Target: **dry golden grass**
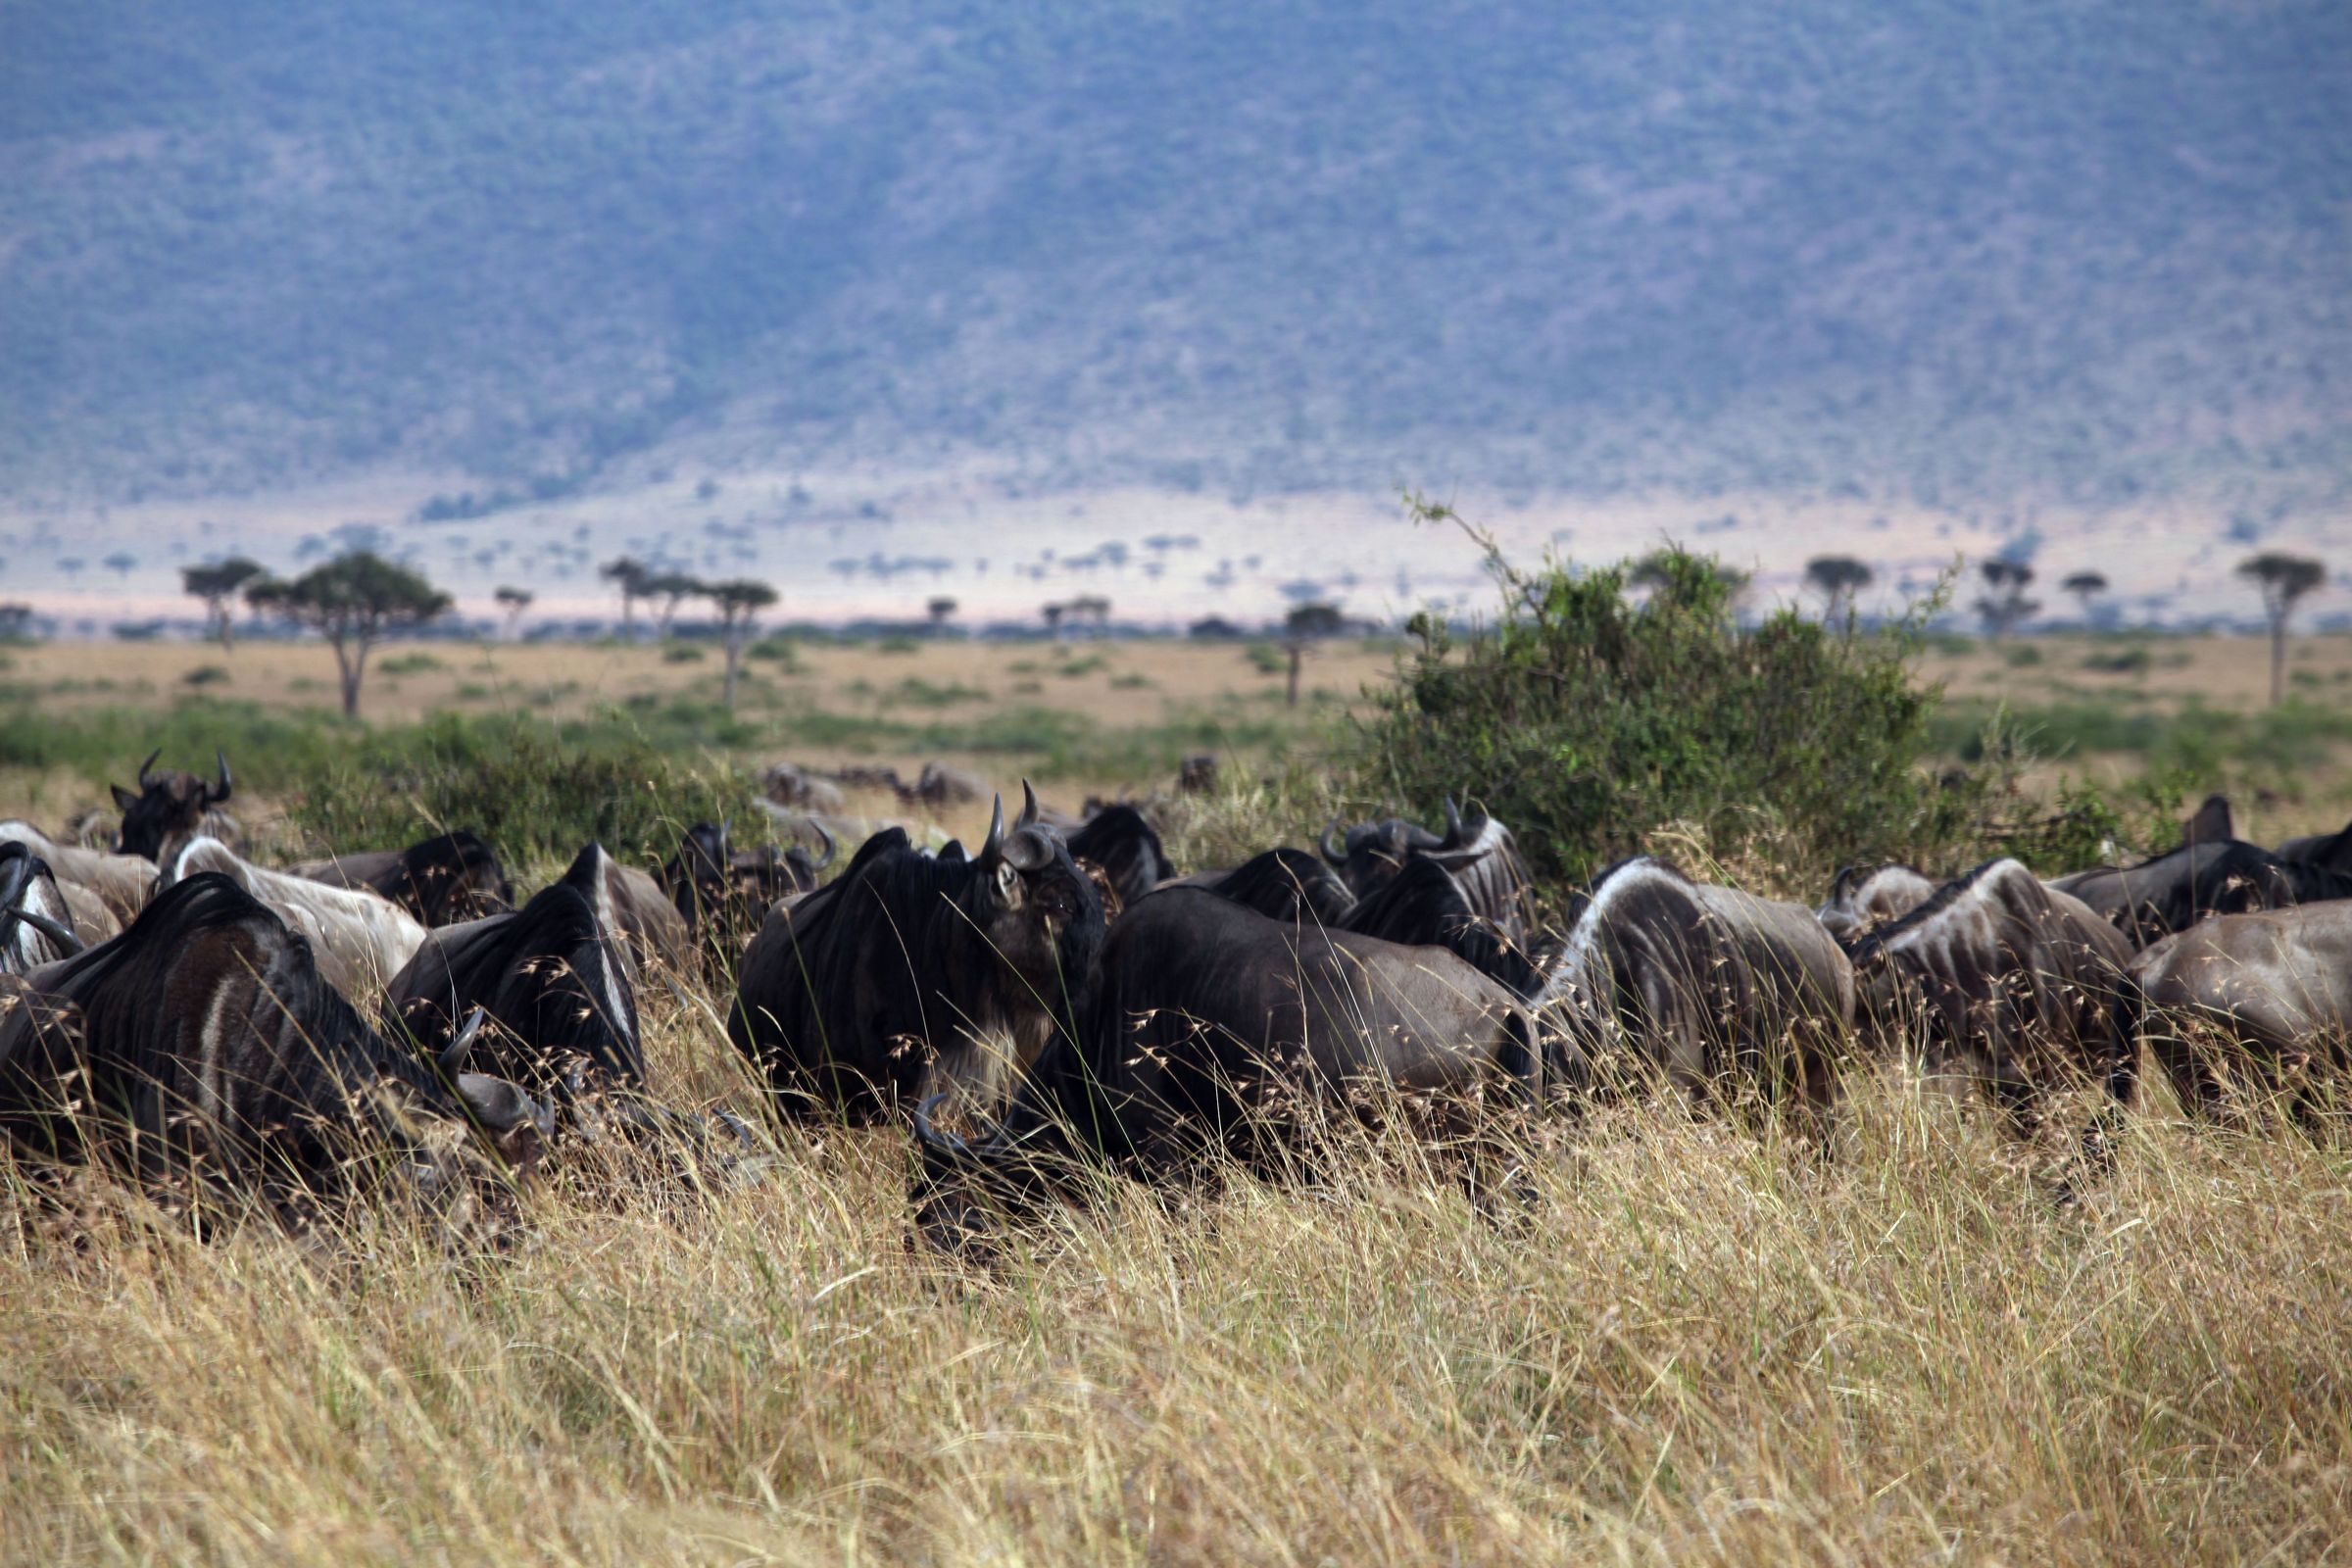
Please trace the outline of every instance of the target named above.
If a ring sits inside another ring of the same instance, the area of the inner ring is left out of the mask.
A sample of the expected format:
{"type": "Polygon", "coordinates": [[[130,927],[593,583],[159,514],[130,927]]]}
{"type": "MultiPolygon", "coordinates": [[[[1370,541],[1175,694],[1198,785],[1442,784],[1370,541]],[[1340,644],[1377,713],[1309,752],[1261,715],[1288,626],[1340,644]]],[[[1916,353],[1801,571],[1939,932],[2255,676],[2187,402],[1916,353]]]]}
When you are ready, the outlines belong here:
{"type": "MultiPolygon", "coordinates": [[[[1370,1150],[1310,1192],[1240,1180],[1220,1196],[1158,1202],[1127,1188],[1026,1231],[1000,1272],[981,1275],[907,1249],[902,1136],[786,1133],[774,1177],[757,1188],[663,1202],[633,1179],[615,1200],[581,1171],[548,1170],[527,1197],[528,1237],[503,1256],[453,1256],[426,1229],[380,1212],[356,1215],[332,1264],[255,1227],[206,1247],[175,1229],[103,1220],[76,1250],[19,1203],[0,1226],[0,1550],[9,1562],[2206,1562],[2327,1560],[2352,1533],[2352,1388],[2341,1319],[2352,1273],[2343,1155],[2303,1142],[2194,1135],[2146,1111],[2123,1140],[2118,1173],[2070,1209],[1974,1109],[1884,1075],[1856,1093],[1836,1158],[1656,1110],[1615,1114],[1544,1159],[1533,1211],[1500,1227],[1474,1216],[1449,1179],[1370,1150]]],[[[714,1033],[657,1002],[656,1071],[683,1093],[747,1092],[714,1033]]]]}

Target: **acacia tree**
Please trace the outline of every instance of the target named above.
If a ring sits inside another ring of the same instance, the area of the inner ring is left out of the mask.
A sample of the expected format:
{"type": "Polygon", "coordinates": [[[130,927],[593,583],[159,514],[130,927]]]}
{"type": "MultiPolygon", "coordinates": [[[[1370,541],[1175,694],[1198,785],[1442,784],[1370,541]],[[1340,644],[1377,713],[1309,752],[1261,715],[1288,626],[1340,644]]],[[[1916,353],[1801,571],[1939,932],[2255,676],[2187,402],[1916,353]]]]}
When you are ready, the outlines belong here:
{"type": "Polygon", "coordinates": [[[750,579],[737,579],[718,583],[698,585],[698,591],[710,599],[718,612],[721,621],[725,666],[722,701],[731,709],[734,705],[743,651],[756,627],[758,612],[778,603],[777,590],[765,583],[750,579]]]}
{"type": "Polygon", "coordinates": [[[534,601],[535,596],[531,591],[512,586],[501,586],[495,590],[494,599],[505,611],[507,621],[506,635],[508,641],[514,641],[517,634],[520,617],[534,601]]]}
{"type": "Polygon", "coordinates": [[[2108,589],[2110,584],[2103,574],[2094,570],[2084,570],[2072,573],[2060,582],[2061,590],[2077,597],[2086,620],[2091,616],[2093,600],[2108,589]]]}
{"type": "Polygon", "coordinates": [[[1056,640],[1060,637],[1061,627],[1065,612],[1065,606],[1059,603],[1050,603],[1042,607],[1041,613],[1047,624],[1051,636],[1056,640]]]}
{"type": "Polygon", "coordinates": [[[2039,603],[2028,597],[2027,590],[2036,574],[2031,564],[2025,562],[1996,558],[1981,563],[1980,570],[1987,585],[1987,592],[1977,600],[1975,608],[1986,626],[1988,636],[1996,641],[2041,609],[2039,603]]]}
{"type": "Polygon", "coordinates": [[[232,614],[230,603],[248,584],[267,575],[266,569],[259,562],[237,555],[220,562],[182,567],[183,591],[205,603],[217,636],[224,653],[232,651],[232,614]]]}
{"type": "Polygon", "coordinates": [[[1286,706],[1297,707],[1303,657],[1310,642],[1338,635],[1345,627],[1345,620],[1338,606],[1320,601],[1296,605],[1285,616],[1283,645],[1288,657],[1286,706]]]}
{"type": "Polygon", "coordinates": [[[599,575],[616,586],[620,594],[623,613],[622,637],[625,641],[634,639],[634,608],[637,600],[649,597],[649,585],[652,575],[648,567],[634,557],[625,555],[599,565],[599,575]]]}
{"type": "Polygon", "coordinates": [[[2236,573],[2256,583],[2261,592],[2271,639],[2271,703],[2275,708],[2284,700],[2285,647],[2289,619],[2297,603],[2325,582],[2327,568],[2315,560],[2278,552],[2264,552],[2237,564],[2236,573]]]}
{"type": "Polygon", "coordinates": [[[451,609],[452,599],[412,569],[364,551],[341,557],[288,582],[265,577],[246,586],[246,599],[257,609],[273,611],[323,636],[331,644],[339,666],[344,716],[356,718],[367,661],[374,645],[390,634],[423,625],[451,609]]]}
{"type": "Polygon", "coordinates": [[[1805,582],[1822,595],[1825,603],[1825,618],[1836,619],[1842,604],[1850,616],[1855,596],[1875,580],[1875,572],[1868,564],[1851,556],[1819,556],[1808,561],[1805,569],[1805,582]]]}
{"type": "Polygon", "coordinates": [[[948,596],[938,596],[929,599],[926,605],[930,633],[935,637],[944,635],[948,622],[958,610],[958,600],[948,596]]]}
{"type": "Polygon", "coordinates": [[[710,587],[689,573],[670,571],[649,577],[643,582],[641,590],[647,598],[661,601],[657,621],[659,635],[664,638],[668,636],[679,608],[686,598],[712,593],[710,587]]]}

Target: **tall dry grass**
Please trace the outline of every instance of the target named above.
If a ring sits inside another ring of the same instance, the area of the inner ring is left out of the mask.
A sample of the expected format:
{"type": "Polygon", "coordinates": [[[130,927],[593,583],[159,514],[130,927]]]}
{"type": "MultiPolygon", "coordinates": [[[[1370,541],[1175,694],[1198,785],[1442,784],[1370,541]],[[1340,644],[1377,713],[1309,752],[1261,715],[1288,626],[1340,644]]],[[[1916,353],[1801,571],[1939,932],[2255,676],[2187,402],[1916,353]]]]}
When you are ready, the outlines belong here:
{"type": "MultiPolygon", "coordinates": [[[[526,1237],[497,1256],[456,1252],[420,1222],[362,1208],[323,1259],[258,1226],[206,1246],[119,1204],[69,1228],[15,1188],[0,1202],[0,1555],[12,1562],[2161,1562],[2328,1559],[2352,1533],[2352,1255],[2344,1154],[2305,1140],[2188,1133],[2154,1102],[2121,1139],[2117,1173],[2069,1207],[1980,1110],[1882,1072],[1856,1086],[1834,1156],[1654,1108],[1609,1114],[1541,1158],[1533,1209],[1501,1225],[1475,1216],[1453,1180],[1392,1150],[1362,1149],[1309,1190],[1250,1182],[1163,1201],[1123,1186],[1021,1233],[1003,1268],[984,1275],[908,1250],[901,1136],[788,1132],[766,1182],[694,1195],[641,1170],[550,1166],[525,1196],[526,1237]]],[[[749,1092],[708,1017],[659,990],[648,1000],[655,1071],[681,1098],[749,1092]]]]}

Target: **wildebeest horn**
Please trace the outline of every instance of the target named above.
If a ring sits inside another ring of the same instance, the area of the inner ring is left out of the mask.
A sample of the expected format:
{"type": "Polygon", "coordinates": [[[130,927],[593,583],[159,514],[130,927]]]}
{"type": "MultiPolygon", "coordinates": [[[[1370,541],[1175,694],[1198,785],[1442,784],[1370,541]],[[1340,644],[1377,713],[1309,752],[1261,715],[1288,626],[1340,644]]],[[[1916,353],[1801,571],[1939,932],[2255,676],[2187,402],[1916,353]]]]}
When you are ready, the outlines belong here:
{"type": "Polygon", "coordinates": [[[153,765],[160,757],[162,749],[158,748],[141,763],[137,776],[137,781],[142,791],[150,787],[151,783],[150,773],[153,765]]]}
{"type": "Polygon", "coordinates": [[[518,1086],[507,1080],[466,1071],[456,1076],[456,1088],[460,1098],[471,1115],[493,1134],[505,1134],[527,1123],[535,1128],[543,1140],[553,1136],[555,1121],[552,1109],[540,1105],[518,1086]]]}
{"type": "Polygon", "coordinates": [[[477,1006],[472,1009],[448,1046],[436,1060],[443,1074],[455,1077],[468,1059],[472,1045],[482,1025],[485,1015],[483,1008],[477,1006]]]}
{"type": "Polygon", "coordinates": [[[1039,818],[1040,809],[1038,801],[1031,783],[1024,777],[1022,784],[1024,795],[1024,805],[1022,812],[1014,824],[1015,830],[1035,825],[1039,818]]]}
{"type": "Polygon", "coordinates": [[[1449,795],[1444,799],[1444,809],[1446,823],[1446,846],[1450,847],[1458,846],[1462,842],[1464,834],[1464,823],[1454,799],[1449,795]]]}
{"type": "Polygon", "coordinates": [[[946,1092],[932,1095],[918,1103],[913,1115],[913,1126],[918,1139],[927,1146],[959,1158],[968,1157],[972,1152],[967,1142],[959,1136],[939,1131],[934,1125],[931,1114],[935,1106],[948,1098],[946,1092]]]}
{"type": "Polygon", "coordinates": [[[217,748],[216,755],[218,773],[217,785],[211,796],[212,802],[216,804],[227,801],[232,794],[232,782],[229,768],[223,754],[217,748]]]}
{"type": "Polygon", "coordinates": [[[992,862],[1001,853],[1005,828],[1002,798],[1000,794],[995,799],[990,829],[976,860],[984,864],[992,862]]]}
{"type": "Polygon", "coordinates": [[[19,906],[23,896],[39,877],[51,874],[45,861],[27,854],[12,858],[9,870],[0,879],[0,944],[6,941],[9,926],[17,920],[47,936],[62,947],[69,957],[84,951],[84,944],[70,928],[36,911],[19,906]]]}
{"type": "Polygon", "coordinates": [[[1348,859],[1345,848],[1334,849],[1334,835],[1338,828],[1338,818],[1334,817],[1328,824],[1318,839],[1318,847],[1325,859],[1335,865],[1344,865],[1348,859]]]}
{"type": "Polygon", "coordinates": [[[836,839],[818,822],[811,818],[809,825],[823,844],[823,858],[810,862],[812,870],[821,870],[832,864],[837,855],[838,845],[836,839]]]}

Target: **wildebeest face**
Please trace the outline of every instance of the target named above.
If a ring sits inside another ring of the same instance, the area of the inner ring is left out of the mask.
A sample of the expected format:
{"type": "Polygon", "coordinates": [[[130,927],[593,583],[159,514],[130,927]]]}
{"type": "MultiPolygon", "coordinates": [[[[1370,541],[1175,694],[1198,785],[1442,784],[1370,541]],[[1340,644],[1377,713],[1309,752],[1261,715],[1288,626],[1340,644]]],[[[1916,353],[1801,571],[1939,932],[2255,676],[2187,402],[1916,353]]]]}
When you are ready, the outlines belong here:
{"type": "Polygon", "coordinates": [[[1352,894],[1360,900],[1377,892],[1398,873],[1414,850],[1434,850],[1444,847],[1446,840],[1399,817],[1380,822],[1356,824],[1340,837],[1336,821],[1326,828],[1319,842],[1323,856],[1339,872],[1352,894]]]}
{"type": "Polygon", "coordinates": [[[218,778],[210,782],[182,770],[152,771],[160,751],[141,763],[137,794],[119,786],[110,786],[115,802],[124,811],[116,846],[116,853],[138,855],[155,860],[171,838],[199,832],[206,810],[229,800],[233,784],[223,756],[217,752],[218,778]]]}

